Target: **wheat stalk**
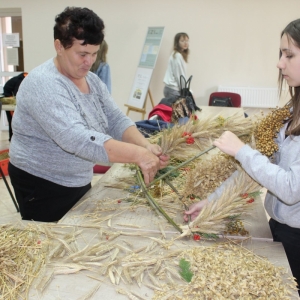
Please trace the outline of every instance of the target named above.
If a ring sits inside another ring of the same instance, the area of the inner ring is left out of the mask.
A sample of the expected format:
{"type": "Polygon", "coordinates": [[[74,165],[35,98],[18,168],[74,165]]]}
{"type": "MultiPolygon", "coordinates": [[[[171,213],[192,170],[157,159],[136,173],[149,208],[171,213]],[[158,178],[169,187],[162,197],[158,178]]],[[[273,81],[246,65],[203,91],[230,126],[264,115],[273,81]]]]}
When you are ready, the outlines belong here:
{"type": "Polygon", "coordinates": [[[241,195],[246,194],[250,194],[260,190],[261,186],[255,181],[244,171],[240,170],[237,177],[226,185],[219,199],[212,201],[202,209],[196,219],[187,226],[186,225],[182,226],[183,232],[182,236],[188,235],[194,232],[213,234],[220,234],[225,231],[227,222],[230,222],[228,218],[234,215],[242,215],[248,212],[252,205],[241,195]]]}

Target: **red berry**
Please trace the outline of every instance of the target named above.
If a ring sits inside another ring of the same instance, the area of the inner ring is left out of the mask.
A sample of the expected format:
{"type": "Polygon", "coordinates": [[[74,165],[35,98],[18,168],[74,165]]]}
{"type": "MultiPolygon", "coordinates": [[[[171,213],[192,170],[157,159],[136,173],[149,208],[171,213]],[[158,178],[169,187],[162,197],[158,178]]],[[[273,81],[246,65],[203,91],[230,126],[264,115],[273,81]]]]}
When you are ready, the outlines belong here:
{"type": "Polygon", "coordinates": [[[248,200],[247,203],[253,203],[254,202],[254,198],[252,198],[248,200]]]}
{"type": "Polygon", "coordinates": [[[201,239],[199,238],[201,238],[199,234],[194,234],[193,237],[194,240],[197,241],[201,239]]]}
{"type": "Polygon", "coordinates": [[[195,143],[195,139],[194,138],[190,136],[191,137],[186,138],[186,143],[189,144],[194,144],[195,143]]]}
{"type": "Polygon", "coordinates": [[[245,194],[241,194],[242,199],[243,198],[247,198],[248,197],[248,193],[243,193],[245,194]]]}
{"type": "Polygon", "coordinates": [[[120,199],[116,202],[121,203],[122,201],[120,199]]]}

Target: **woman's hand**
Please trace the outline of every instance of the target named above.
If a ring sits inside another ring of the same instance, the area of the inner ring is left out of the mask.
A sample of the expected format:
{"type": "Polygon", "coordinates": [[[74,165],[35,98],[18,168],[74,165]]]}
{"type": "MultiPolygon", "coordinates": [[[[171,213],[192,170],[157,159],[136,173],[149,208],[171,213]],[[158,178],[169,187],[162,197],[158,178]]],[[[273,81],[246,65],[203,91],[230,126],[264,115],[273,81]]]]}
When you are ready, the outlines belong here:
{"type": "Polygon", "coordinates": [[[213,142],[213,146],[214,145],[220,149],[223,152],[234,157],[237,153],[245,144],[233,133],[229,131],[225,131],[220,137],[213,142]]]}
{"type": "Polygon", "coordinates": [[[193,221],[199,214],[201,210],[202,210],[204,206],[208,204],[208,200],[206,199],[196,203],[192,204],[189,208],[189,210],[184,212],[184,220],[187,222],[189,220],[189,216],[191,216],[191,220],[193,221]]]}
{"type": "Polygon", "coordinates": [[[169,161],[169,156],[165,155],[162,155],[162,150],[160,146],[156,144],[150,144],[150,143],[146,145],[146,149],[147,149],[159,158],[160,168],[161,169],[165,168],[168,165],[169,161]]]}

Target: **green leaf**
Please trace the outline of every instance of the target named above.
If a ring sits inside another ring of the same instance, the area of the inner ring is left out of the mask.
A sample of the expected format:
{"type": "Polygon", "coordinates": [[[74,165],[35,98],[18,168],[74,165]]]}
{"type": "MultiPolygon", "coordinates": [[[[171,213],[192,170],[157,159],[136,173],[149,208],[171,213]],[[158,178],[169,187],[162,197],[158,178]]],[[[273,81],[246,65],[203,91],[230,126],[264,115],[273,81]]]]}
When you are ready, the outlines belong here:
{"type": "Polygon", "coordinates": [[[257,191],[255,192],[249,193],[249,196],[255,197],[254,198],[259,196],[259,195],[263,193],[261,191],[257,191]]]}
{"type": "Polygon", "coordinates": [[[230,220],[235,220],[240,219],[238,218],[242,215],[240,214],[236,214],[238,215],[234,215],[228,216],[229,221],[230,220]]]}
{"type": "Polygon", "coordinates": [[[216,234],[212,233],[201,233],[201,236],[206,239],[211,239],[216,240],[220,237],[216,234]]]}
{"type": "MultiPolygon", "coordinates": [[[[172,171],[175,168],[171,166],[168,166],[158,171],[155,177],[156,178],[157,178],[167,173],[168,172],[172,171]]],[[[175,172],[170,173],[168,177],[178,177],[180,174],[180,172],[176,170],[173,171],[175,172]]]]}
{"type": "Polygon", "coordinates": [[[190,269],[190,263],[184,259],[182,258],[179,263],[180,271],[179,273],[184,280],[190,283],[193,276],[193,274],[190,269]]]}

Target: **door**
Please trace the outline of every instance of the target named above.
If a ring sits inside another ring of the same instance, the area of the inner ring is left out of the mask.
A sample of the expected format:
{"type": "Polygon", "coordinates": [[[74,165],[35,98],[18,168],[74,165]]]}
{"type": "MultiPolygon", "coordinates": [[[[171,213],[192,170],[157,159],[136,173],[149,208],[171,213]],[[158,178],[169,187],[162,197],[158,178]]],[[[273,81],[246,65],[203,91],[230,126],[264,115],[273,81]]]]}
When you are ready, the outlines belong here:
{"type": "MultiPolygon", "coordinates": [[[[3,93],[3,87],[6,81],[24,71],[23,47],[22,30],[22,23],[21,8],[0,8],[0,69],[0,95],[4,94],[3,93]],[[15,33],[19,35],[19,47],[12,47],[4,45],[3,35],[6,34],[15,34],[15,33]]],[[[2,110],[0,121],[0,130],[8,130],[8,124],[5,112],[2,110]]]]}

